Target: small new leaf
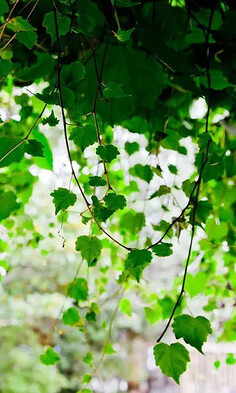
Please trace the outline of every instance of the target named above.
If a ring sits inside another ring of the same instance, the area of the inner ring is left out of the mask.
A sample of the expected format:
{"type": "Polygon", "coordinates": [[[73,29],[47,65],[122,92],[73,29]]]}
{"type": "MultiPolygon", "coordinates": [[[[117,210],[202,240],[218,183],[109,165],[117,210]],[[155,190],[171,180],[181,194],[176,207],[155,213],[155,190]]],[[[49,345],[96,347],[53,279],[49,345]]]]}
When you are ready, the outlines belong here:
{"type": "Polygon", "coordinates": [[[76,195],[72,192],[65,188],[61,188],[61,187],[56,190],[55,190],[50,194],[53,198],[53,202],[55,206],[55,214],[57,214],[60,210],[64,210],[68,208],[69,206],[73,206],[75,203],[77,199],[76,195]]]}
{"type": "Polygon", "coordinates": [[[59,122],[59,120],[55,117],[54,113],[53,109],[49,117],[46,118],[42,120],[42,124],[44,125],[47,124],[51,127],[56,126],[59,122]]]}
{"type": "Polygon", "coordinates": [[[196,348],[199,352],[203,353],[202,350],[203,343],[207,340],[207,337],[212,331],[210,323],[208,319],[202,316],[198,316],[195,318],[186,314],[184,314],[179,316],[175,317],[172,327],[175,335],[177,339],[183,338],[185,342],[196,348]]]}
{"type": "Polygon", "coordinates": [[[51,347],[47,349],[45,353],[40,355],[40,360],[43,364],[48,366],[50,365],[54,365],[59,362],[61,358],[60,357],[57,352],[55,352],[53,348],[52,349],[51,347]]]}
{"type": "Polygon", "coordinates": [[[114,34],[115,36],[119,41],[124,42],[128,41],[131,35],[134,30],[134,28],[132,28],[128,30],[124,30],[118,29],[119,30],[115,33],[114,34]]]}
{"type": "Polygon", "coordinates": [[[160,367],[162,371],[166,376],[171,377],[179,384],[179,379],[181,374],[186,370],[187,364],[190,360],[189,353],[183,345],[179,343],[175,343],[170,345],[163,343],[158,343],[154,348],[154,356],[156,365],[160,367]]]}

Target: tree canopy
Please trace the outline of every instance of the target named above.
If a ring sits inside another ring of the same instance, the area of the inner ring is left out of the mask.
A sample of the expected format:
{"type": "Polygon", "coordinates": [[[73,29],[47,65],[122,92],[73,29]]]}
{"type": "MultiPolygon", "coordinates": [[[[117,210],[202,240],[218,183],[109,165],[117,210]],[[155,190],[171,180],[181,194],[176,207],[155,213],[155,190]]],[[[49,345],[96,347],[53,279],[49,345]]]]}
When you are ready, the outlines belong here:
{"type": "MultiPolygon", "coordinates": [[[[38,180],[32,168],[36,167],[49,171],[54,171],[53,159],[55,142],[54,129],[60,127],[64,145],[61,161],[69,165],[71,176],[66,186],[59,186],[48,194],[48,204],[54,204],[56,218],[62,228],[71,214],[76,214],[83,227],[74,239],[74,252],[78,254],[77,273],[62,291],[64,296],[73,300],[72,307],[62,310],[55,322],[71,329],[78,329],[87,337],[87,325],[94,324],[100,329],[108,329],[98,364],[94,364],[92,351],[85,353],[82,360],[94,374],[103,358],[115,352],[112,343],[112,323],[119,309],[129,319],[133,306],[125,296],[126,290],[138,292],[146,305],[144,313],[149,324],[160,323],[153,347],[155,361],[165,375],[170,376],[178,383],[190,360],[186,343],[203,353],[203,345],[211,332],[212,312],[234,297],[235,285],[234,259],[235,225],[234,211],[236,197],[234,186],[236,43],[236,3],[230,0],[87,0],[23,1],[0,0],[0,78],[1,88],[0,159],[0,218],[2,226],[8,231],[9,250],[4,239],[0,245],[5,254],[0,266],[7,271],[11,269],[11,246],[18,236],[32,236],[23,246],[37,248],[46,235],[38,232],[34,219],[25,209],[31,202],[31,196],[38,180]],[[183,237],[187,235],[188,245],[178,276],[168,288],[157,288],[152,294],[146,290],[145,270],[162,258],[175,258],[173,245],[178,241],[181,246],[183,237]],[[118,305],[106,327],[98,296],[105,294],[107,282],[117,286],[118,305]],[[189,313],[188,299],[203,296],[202,316],[189,313]],[[79,272],[82,263],[90,269],[99,268],[99,275],[92,282],[79,272]],[[166,332],[172,329],[175,339],[173,343],[165,343],[166,332]],[[168,161],[160,159],[165,152],[172,152],[176,160],[168,161]],[[203,113],[197,113],[197,105],[203,113]],[[196,268],[188,272],[192,264],[196,268]]],[[[59,355],[53,345],[48,345],[39,357],[44,365],[52,365],[60,362],[63,353],[59,355]]],[[[235,313],[225,323],[217,339],[232,341],[235,337],[235,313]]],[[[83,382],[90,382],[90,374],[85,374],[83,382]]],[[[48,226],[53,219],[51,215],[48,219],[48,226]]]]}

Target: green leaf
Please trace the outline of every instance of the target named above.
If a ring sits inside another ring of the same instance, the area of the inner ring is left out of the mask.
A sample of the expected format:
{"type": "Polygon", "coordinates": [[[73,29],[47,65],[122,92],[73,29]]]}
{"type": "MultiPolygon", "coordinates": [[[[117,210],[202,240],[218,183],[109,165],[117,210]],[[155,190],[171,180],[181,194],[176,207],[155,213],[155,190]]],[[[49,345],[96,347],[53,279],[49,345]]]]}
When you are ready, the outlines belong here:
{"type": "Polygon", "coordinates": [[[101,146],[97,147],[96,152],[105,162],[109,163],[113,160],[120,154],[118,150],[115,146],[111,145],[107,145],[105,146],[101,146]]]}
{"type": "Polygon", "coordinates": [[[214,362],[214,367],[217,369],[220,367],[221,363],[218,359],[217,361],[214,362]]]}
{"type": "Polygon", "coordinates": [[[126,205],[126,200],[124,196],[122,195],[118,195],[114,193],[108,193],[104,198],[104,200],[108,209],[116,211],[116,210],[121,209],[122,211],[126,205]]]}
{"type": "Polygon", "coordinates": [[[89,146],[94,144],[97,140],[97,136],[96,131],[94,126],[90,125],[86,125],[83,127],[78,127],[73,129],[70,135],[69,139],[73,141],[77,147],[78,146],[81,150],[82,152],[89,146]]]}
{"type": "Polygon", "coordinates": [[[2,78],[8,75],[12,70],[13,66],[11,61],[6,59],[0,59],[0,78],[2,78]]]}
{"type": "Polygon", "coordinates": [[[42,122],[43,125],[47,124],[51,127],[52,127],[56,126],[59,122],[59,120],[55,117],[54,113],[53,109],[49,117],[43,119],[42,122]]]}
{"type": "Polygon", "coordinates": [[[125,149],[126,151],[130,156],[139,150],[140,146],[137,142],[129,143],[131,142],[126,142],[125,145],[125,149]]]}
{"type": "Polygon", "coordinates": [[[128,41],[131,35],[134,30],[134,28],[132,28],[128,30],[124,30],[118,29],[119,30],[115,33],[114,34],[115,36],[119,41],[124,42],[128,41]]]}
{"type": "Polygon", "coordinates": [[[93,187],[102,186],[106,185],[106,181],[100,177],[98,176],[90,176],[89,181],[90,186],[95,186],[93,187]]]}
{"type": "Polygon", "coordinates": [[[65,188],[64,188],[61,187],[56,190],[55,190],[50,194],[53,198],[53,202],[55,206],[55,214],[56,214],[61,210],[66,210],[69,206],[73,206],[75,203],[77,199],[76,195],[72,192],[65,188]]]}
{"type": "Polygon", "coordinates": [[[188,273],[186,277],[185,290],[189,293],[192,298],[200,293],[203,293],[206,288],[207,281],[207,277],[205,273],[203,272],[199,272],[194,276],[188,273]]]}
{"type": "Polygon", "coordinates": [[[32,49],[34,45],[37,41],[37,34],[33,31],[21,31],[17,33],[16,37],[18,41],[24,44],[27,48],[32,49]]]}
{"type": "Polygon", "coordinates": [[[83,65],[80,61],[76,61],[68,65],[64,65],[61,72],[62,85],[68,86],[72,88],[73,88],[73,84],[74,84],[80,81],[84,78],[85,74],[85,69],[83,65]]]}
{"type": "Polygon", "coordinates": [[[16,203],[17,196],[11,191],[6,191],[8,192],[4,192],[0,193],[0,221],[10,216],[11,212],[13,212],[18,206],[17,201],[16,203]]]}
{"type": "Polygon", "coordinates": [[[9,269],[9,265],[8,265],[7,261],[2,260],[1,262],[0,260],[0,266],[2,267],[7,271],[9,269]]]}
{"type": "Polygon", "coordinates": [[[67,289],[67,295],[72,298],[78,301],[80,300],[84,301],[87,300],[88,296],[88,288],[87,281],[83,278],[78,278],[72,282],[68,284],[67,289]]]}
{"type": "Polygon", "coordinates": [[[157,245],[153,247],[152,246],[152,250],[155,254],[156,255],[160,257],[165,257],[169,256],[173,253],[172,248],[172,244],[170,243],[161,243],[157,245]]]}
{"type": "Polygon", "coordinates": [[[172,325],[174,333],[177,339],[183,338],[185,342],[196,348],[199,352],[203,353],[202,350],[203,343],[207,341],[207,337],[212,331],[210,323],[208,319],[202,316],[193,317],[187,314],[183,314],[174,318],[174,322],[172,325]]]}
{"type": "Polygon", "coordinates": [[[92,375],[88,373],[87,373],[83,375],[82,383],[85,384],[89,383],[91,381],[92,377],[92,375]]]}
{"type": "Polygon", "coordinates": [[[23,32],[36,30],[28,21],[24,19],[20,16],[18,16],[14,18],[7,24],[8,29],[9,29],[15,32],[23,31],[23,32]]]}
{"type": "Polygon", "coordinates": [[[79,312],[76,308],[72,307],[71,307],[63,313],[63,315],[62,320],[64,324],[68,325],[73,326],[79,322],[81,318],[79,312]]]}
{"type": "Polygon", "coordinates": [[[93,354],[90,352],[88,352],[82,359],[84,363],[88,364],[90,367],[93,367],[93,354]]]}
{"type": "Polygon", "coordinates": [[[45,365],[50,366],[48,365],[53,365],[57,364],[60,360],[61,359],[57,352],[55,352],[53,348],[52,349],[51,347],[47,349],[45,353],[40,355],[40,361],[45,365]]]}
{"type": "Polygon", "coordinates": [[[2,15],[7,12],[9,11],[9,7],[6,0],[1,0],[0,5],[0,15],[2,15]]]}
{"type": "Polygon", "coordinates": [[[158,196],[160,196],[165,195],[170,193],[171,191],[170,187],[166,186],[167,185],[163,185],[157,190],[159,191],[157,191],[151,195],[150,200],[158,196]]]}
{"type": "Polygon", "coordinates": [[[136,164],[135,166],[129,169],[130,174],[133,176],[135,176],[140,178],[143,180],[144,180],[149,183],[152,179],[153,178],[153,174],[149,165],[146,165],[144,166],[140,164],[136,164]]]}
{"type": "Polygon", "coordinates": [[[226,364],[230,365],[234,365],[236,362],[236,360],[233,353],[228,353],[226,359],[226,364]]]}
{"type": "Polygon", "coordinates": [[[172,165],[169,165],[168,168],[170,172],[171,173],[175,175],[177,175],[177,171],[178,173],[176,166],[172,165]]]}
{"type": "Polygon", "coordinates": [[[156,365],[160,367],[162,371],[166,376],[171,377],[179,384],[179,379],[182,373],[183,374],[187,367],[187,364],[190,360],[189,353],[183,345],[179,343],[175,343],[170,345],[163,343],[158,343],[154,348],[154,356],[156,365]]]}
{"type": "Polygon", "coordinates": [[[121,221],[122,226],[124,227],[124,230],[129,232],[133,235],[138,234],[140,231],[145,225],[145,216],[143,213],[139,212],[138,213],[133,210],[130,210],[122,216],[121,221]]]}
{"type": "Polygon", "coordinates": [[[125,261],[125,269],[127,269],[128,273],[129,274],[133,277],[139,282],[142,272],[146,266],[150,263],[152,259],[152,255],[150,251],[143,249],[145,250],[134,250],[130,251],[126,260],[125,261]]]}
{"type": "Polygon", "coordinates": [[[120,304],[119,302],[119,306],[122,312],[129,316],[131,316],[131,305],[129,300],[127,299],[121,299],[120,304]]]}
{"type": "Polygon", "coordinates": [[[40,142],[34,139],[30,139],[32,140],[28,140],[27,144],[25,146],[25,152],[35,157],[44,157],[44,145],[40,142]]]}
{"type": "Polygon", "coordinates": [[[154,308],[146,307],[144,308],[145,314],[146,319],[150,322],[151,325],[155,324],[162,316],[162,309],[160,305],[158,303],[154,308]]]}
{"type": "Polygon", "coordinates": [[[224,161],[223,157],[220,157],[216,155],[214,155],[214,156],[210,162],[207,162],[203,170],[202,175],[203,182],[207,182],[210,180],[214,179],[216,180],[223,176],[224,172],[224,161]]]}
{"type": "Polygon", "coordinates": [[[109,343],[105,343],[104,348],[104,350],[103,350],[106,355],[111,355],[117,352],[118,351],[114,350],[113,345],[108,342],[109,343]]]}
{"type": "Polygon", "coordinates": [[[128,96],[128,94],[123,91],[122,85],[112,82],[111,82],[107,84],[103,91],[103,93],[104,97],[108,99],[113,98],[120,98],[128,96]]]}
{"type": "MultiPolygon", "coordinates": [[[[52,44],[56,39],[56,32],[55,25],[54,12],[52,11],[44,15],[43,25],[46,29],[47,33],[51,36],[52,44]]],[[[57,12],[58,35],[60,37],[68,33],[70,27],[70,23],[71,21],[69,17],[65,16],[64,17],[61,13],[57,12]]]]}
{"type": "Polygon", "coordinates": [[[87,261],[89,266],[91,265],[92,261],[94,261],[94,259],[99,257],[101,253],[102,245],[101,241],[96,237],[92,236],[93,237],[85,236],[85,235],[77,238],[76,243],[76,250],[81,252],[82,258],[83,258],[87,261]]]}

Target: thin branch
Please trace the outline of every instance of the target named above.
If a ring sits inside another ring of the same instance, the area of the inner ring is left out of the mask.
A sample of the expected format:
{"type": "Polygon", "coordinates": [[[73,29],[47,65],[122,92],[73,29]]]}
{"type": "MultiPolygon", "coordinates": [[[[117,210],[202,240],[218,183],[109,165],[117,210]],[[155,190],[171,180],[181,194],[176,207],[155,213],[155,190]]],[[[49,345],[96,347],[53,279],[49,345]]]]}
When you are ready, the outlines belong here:
{"type": "Polygon", "coordinates": [[[182,283],[181,290],[178,297],[171,314],[165,328],[159,337],[158,336],[157,342],[160,342],[163,337],[168,329],[173,318],[176,310],[179,304],[183,294],[185,290],[185,285],[188,268],[191,255],[192,248],[195,231],[196,210],[197,210],[198,199],[200,186],[200,182],[199,180],[197,188],[196,197],[193,210],[192,227],[192,229],[188,254],[185,266],[183,279],[182,283]]]}
{"type": "Polygon", "coordinates": [[[71,155],[67,133],[67,127],[65,114],[62,94],[61,81],[61,51],[60,47],[59,34],[57,18],[57,13],[56,8],[54,2],[54,16],[56,36],[58,56],[57,63],[57,84],[59,95],[63,125],[64,135],[66,146],[69,161],[72,173],[73,176],[82,196],[90,213],[99,229],[108,237],[114,242],[123,248],[127,250],[131,250],[131,248],[124,245],[112,236],[105,230],[102,227],[96,218],[88,201],[85,194],[83,189],[80,184],[77,176],[74,169],[71,155]]]}
{"type": "Polygon", "coordinates": [[[34,123],[24,138],[20,141],[14,146],[10,149],[0,158],[0,162],[2,161],[15,150],[27,140],[39,121],[43,114],[47,106],[47,104],[45,104],[41,112],[38,116],[34,123]]]}
{"type": "MultiPolygon", "coordinates": [[[[200,188],[203,170],[205,166],[208,161],[208,157],[210,144],[210,139],[207,144],[206,152],[202,159],[202,163],[201,168],[199,175],[198,181],[195,183],[196,187],[192,191],[189,202],[190,203],[196,188],[196,194],[194,202],[193,212],[192,219],[192,228],[188,254],[185,266],[182,284],[180,292],[171,314],[167,323],[163,331],[159,337],[158,336],[157,342],[160,342],[163,337],[168,329],[171,323],[174,316],[176,310],[180,302],[185,291],[185,285],[188,269],[190,259],[192,250],[193,241],[195,232],[195,228],[196,214],[198,202],[200,188]]],[[[206,51],[207,61],[206,70],[208,78],[207,77],[208,83],[208,93],[207,91],[208,99],[208,109],[206,115],[206,119],[205,132],[207,135],[209,126],[210,104],[209,100],[210,96],[210,91],[211,85],[210,70],[209,47],[209,38],[210,34],[211,26],[213,19],[215,8],[211,9],[206,37],[206,51]]]]}

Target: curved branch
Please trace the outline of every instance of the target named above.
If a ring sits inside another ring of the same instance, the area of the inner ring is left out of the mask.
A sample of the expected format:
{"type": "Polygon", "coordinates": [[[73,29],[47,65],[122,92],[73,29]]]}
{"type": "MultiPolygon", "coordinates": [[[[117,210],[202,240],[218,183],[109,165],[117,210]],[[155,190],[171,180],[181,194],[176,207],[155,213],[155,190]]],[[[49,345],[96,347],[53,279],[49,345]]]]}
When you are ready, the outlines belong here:
{"type": "Polygon", "coordinates": [[[102,227],[96,218],[87,199],[83,189],[79,182],[79,181],[74,169],[71,155],[67,133],[67,127],[63,101],[61,83],[61,51],[60,47],[59,34],[57,18],[57,13],[56,8],[54,2],[54,16],[56,36],[58,56],[57,63],[57,85],[59,94],[59,98],[61,109],[62,118],[63,124],[64,136],[68,157],[71,169],[71,171],[77,185],[89,211],[96,224],[101,231],[115,243],[125,249],[130,251],[132,249],[124,245],[116,239],[105,230],[102,227]]]}

